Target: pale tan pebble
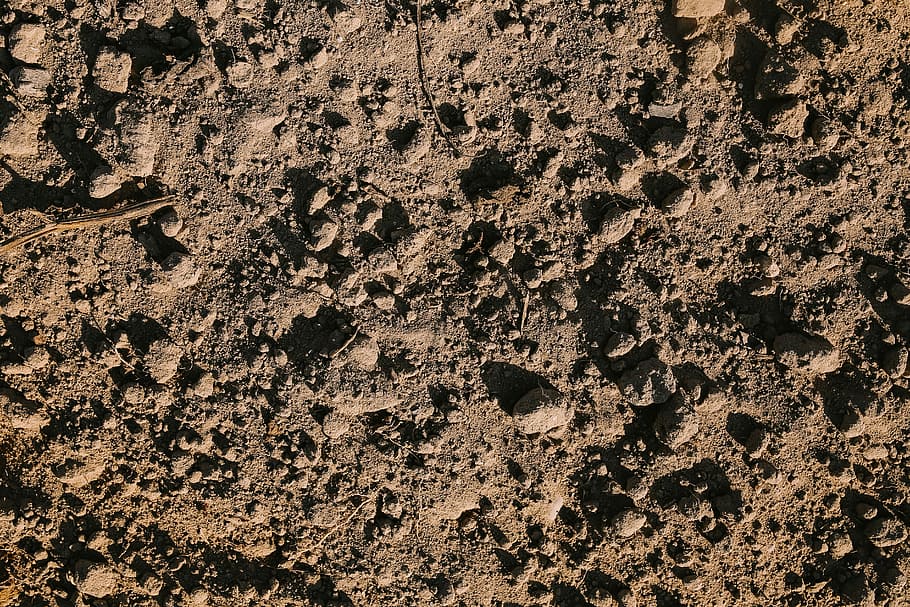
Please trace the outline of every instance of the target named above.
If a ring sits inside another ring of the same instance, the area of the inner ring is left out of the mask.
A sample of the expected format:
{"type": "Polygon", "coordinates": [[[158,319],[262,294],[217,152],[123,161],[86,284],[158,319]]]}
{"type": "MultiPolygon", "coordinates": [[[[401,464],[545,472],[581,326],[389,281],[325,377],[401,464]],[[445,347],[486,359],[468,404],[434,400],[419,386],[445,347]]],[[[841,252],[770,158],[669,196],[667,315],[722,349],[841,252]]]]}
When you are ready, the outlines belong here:
{"type": "Polygon", "coordinates": [[[212,373],[204,372],[193,385],[193,392],[194,396],[204,399],[211,397],[214,393],[215,381],[212,373]]]}
{"type": "Polygon", "coordinates": [[[673,7],[672,12],[675,17],[697,18],[712,17],[722,12],[725,4],[725,0],[673,0],[673,7]]]}
{"type": "Polygon", "coordinates": [[[514,405],[512,414],[517,430],[523,434],[536,434],[545,433],[566,425],[571,420],[572,409],[566,398],[556,390],[541,388],[534,388],[519,399],[514,405]]]}
{"type": "Polygon", "coordinates": [[[26,64],[38,64],[44,52],[46,29],[43,25],[37,24],[23,23],[14,27],[8,36],[8,48],[11,55],[16,60],[26,64]]]}
{"type": "Polygon", "coordinates": [[[774,339],[773,348],[780,362],[793,370],[812,375],[820,375],[830,373],[838,369],[842,363],[842,357],[840,353],[832,344],[822,337],[793,332],[779,335],[774,339]]]}
{"type": "Polygon", "coordinates": [[[310,226],[311,236],[311,242],[314,251],[318,252],[329,248],[334,242],[338,234],[339,230],[338,224],[328,219],[313,220],[310,226]]]}
{"type": "Polygon", "coordinates": [[[323,209],[330,200],[330,195],[327,186],[322,186],[312,194],[308,210],[311,214],[323,209]]]}
{"type": "Polygon", "coordinates": [[[206,13],[209,18],[216,20],[221,18],[227,7],[227,0],[208,0],[205,5],[206,13]]]}
{"type": "Polygon", "coordinates": [[[163,271],[170,286],[176,289],[182,289],[191,287],[197,284],[201,276],[201,271],[195,264],[191,256],[180,252],[173,252],[165,258],[161,265],[163,271]]]}
{"type": "Polygon", "coordinates": [[[598,236],[601,241],[606,244],[614,244],[619,242],[625,238],[633,229],[636,221],[641,215],[641,207],[628,208],[616,207],[606,212],[602,221],[598,236]]]}
{"type": "Polygon", "coordinates": [[[97,199],[105,198],[119,190],[122,184],[122,180],[109,166],[100,166],[93,171],[89,186],[89,193],[90,197],[97,199]]]}
{"type": "Polygon", "coordinates": [[[170,381],[177,373],[182,355],[182,351],[174,342],[167,338],[162,338],[153,342],[149,347],[147,352],[143,358],[143,362],[148,372],[157,383],[164,384],[170,381]]]}
{"type": "Polygon", "coordinates": [[[111,566],[87,561],[81,561],[76,564],[76,585],[80,593],[92,598],[101,599],[114,594],[121,589],[123,580],[121,574],[111,566]]]}
{"type": "Polygon", "coordinates": [[[686,51],[687,67],[690,75],[697,78],[705,78],[713,72],[721,61],[723,57],[722,51],[716,42],[706,36],[701,36],[694,39],[690,44],[686,51]]]}
{"type": "Polygon", "coordinates": [[[787,45],[792,41],[795,35],[799,31],[800,23],[794,17],[787,13],[782,13],[775,23],[774,32],[775,41],[781,45],[787,45]]]}
{"type": "Polygon", "coordinates": [[[380,353],[379,345],[376,340],[371,337],[364,335],[359,335],[352,343],[346,351],[346,358],[354,363],[362,369],[367,370],[375,369],[379,359],[380,353]]]}
{"type": "Polygon", "coordinates": [[[679,218],[687,214],[693,205],[695,200],[695,195],[693,190],[688,187],[682,187],[670,193],[663,201],[662,208],[670,217],[679,218]]]}
{"type": "Polygon", "coordinates": [[[174,210],[167,210],[162,216],[158,218],[156,222],[163,235],[169,238],[173,238],[179,235],[183,227],[183,221],[174,210]]]}
{"type": "Polygon", "coordinates": [[[774,133],[796,139],[801,137],[804,133],[806,120],[808,119],[809,113],[808,108],[804,102],[797,100],[783,102],[771,110],[768,116],[768,128],[774,133]]]}
{"type": "Polygon", "coordinates": [[[603,348],[603,354],[609,358],[619,358],[629,353],[638,344],[636,339],[632,334],[621,332],[617,332],[610,337],[603,348]]]}
{"type": "Polygon", "coordinates": [[[0,413],[5,415],[13,429],[33,433],[38,432],[50,422],[50,417],[39,403],[31,401],[12,390],[1,390],[0,395],[0,413]]]}
{"type": "Polygon", "coordinates": [[[626,509],[617,514],[611,521],[611,528],[616,535],[621,538],[628,538],[634,535],[644,526],[647,521],[647,517],[641,512],[635,509],[626,509]]]}

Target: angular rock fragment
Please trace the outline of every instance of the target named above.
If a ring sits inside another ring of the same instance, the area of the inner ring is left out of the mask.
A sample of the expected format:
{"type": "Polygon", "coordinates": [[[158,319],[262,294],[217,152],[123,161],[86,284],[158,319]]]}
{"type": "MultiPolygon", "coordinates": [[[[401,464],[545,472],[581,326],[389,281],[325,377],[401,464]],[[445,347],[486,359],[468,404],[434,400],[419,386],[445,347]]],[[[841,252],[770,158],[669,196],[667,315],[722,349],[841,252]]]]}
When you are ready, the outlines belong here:
{"type": "Polygon", "coordinates": [[[871,521],[864,529],[864,534],[869,541],[875,546],[879,548],[885,548],[897,545],[903,543],[907,539],[908,533],[907,526],[899,520],[890,516],[879,516],[871,521]]]}
{"type": "Polygon", "coordinates": [[[155,135],[155,125],[152,117],[145,115],[135,115],[131,112],[124,116],[124,122],[121,127],[118,156],[117,160],[121,169],[128,175],[136,177],[148,177],[154,173],[155,160],[160,144],[155,135]]]}
{"type": "Polygon", "coordinates": [[[779,104],[770,111],[767,122],[769,128],[772,132],[792,138],[799,138],[803,133],[805,129],[805,124],[809,114],[808,108],[804,102],[797,100],[791,100],[779,104]]]}
{"type": "Polygon", "coordinates": [[[314,251],[318,252],[326,249],[332,245],[339,231],[338,224],[330,220],[316,220],[312,222],[310,226],[311,232],[311,241],[314,251]]]}
{"type": "Polygon", "coordinates": [[[38,99],[43,98],[47,95],[49,85],[51,85],[52,79],[50,72],[41,68],[21,66],[11,70],[10,77],[19,95],[38,99]]]}
{"type": "Polygon", "coordinates": [[[5,415],[13,429],[29,432],[38,432],[50,422],[50,416],[44,411],[39,403],[30,401],[12,390],[2,390],[0,394],[0,413],[5,415]]]}
{"type": "Polygon", "coordinates": [[[169,339],[163,338],[155,341],[150,345],[143,361],[148,372],[155,381],[159,383],[166,383],[172,379],[177,373],[182,353],[181,349],[173,342],[169,339]]]}
{"type": "Polygon", "coordinates": [[[603,353],[607,358],[619,358],[630,352],[637,344],[637,341],[634,336],[628,333],[620,332],[613,334],[604,346],[603,353]]]}
{"type": "Polygon", "coordinates": [[[122,577],[115,569],[106,565],[82,560],[76,564],[75,584],[81,593],[93,598],[100,599],[116,593],[122,584],[122,577]]]}
{"type": "Polygon", "coordinates": [[[638,366],[623,373],[618,382],[621,392],[633,405],[642,406],[665,403],[677,389],[677,382],[671,368],[656,358],[652,358],[641,362],[638,366]]]}
{"type": "Polygon", "coordinates": [[[695,195],[692,189],[688,187],[684,187],[673,191],[665,198],[662,204],[662,209],[671,217],[678,218],[683,216],[690,210],[694,203],[695,199],[695,195]]]}
{"type": "Polygon", "coordinates": [[[40,120],[21,112],[17,112],[10,117],[0,130],[0,156],[15,157],[22,157],[37,156],[39,149],[38,144],[40,124],[40,120]]]}
{"type": "Polygon", "coordinates": [[[108,166],[100,166],[93,171],[89,187],[89,195],[93,198],[97,199],[104,198],[119,190],[122,184],[121,178],[108,166]]]}
{"type": "Polygon", "coordinates": [[[632,230],[636,221],[641,215],[641,208],[637,207],[629,209],[620,207],[616,207],[607,211],[603,218],[598,236],[601,241],[606,244],[614,244],[619,242],[627,236],[632,230]]]}
{"type": "Polygon", "coordinates": [[[674,450],[693,439],[699,428],[699,416],[683,395],[677,394],[661,407],[654,423],[654,430],[659,440],[674,450]]]}
{"type": "Polygon", "coordinates": [[[161,265],[170,286],[176,289],[181,289],[191,287],[198,283],[202,272],[197,268],[191,256],[178,252],[173,252],[163,261],[161,265]]]}
{"type": "Polygon", "coordinates": [[[375,368],[380,356],[380,348],[376,340],[369,336],[365,335],[359,335],[351,344],[346,353],[346,358],[364,370],[371,370],[375,368]]]}
{"type": "Polygon", "coordinates": [[[666,165],[677,162],[690,152],[693,144],[693,140],[684,128],[673,126],[663,126],[654,131],[649,138],[648,143],[649,148],[656,158],[666,165]]]}

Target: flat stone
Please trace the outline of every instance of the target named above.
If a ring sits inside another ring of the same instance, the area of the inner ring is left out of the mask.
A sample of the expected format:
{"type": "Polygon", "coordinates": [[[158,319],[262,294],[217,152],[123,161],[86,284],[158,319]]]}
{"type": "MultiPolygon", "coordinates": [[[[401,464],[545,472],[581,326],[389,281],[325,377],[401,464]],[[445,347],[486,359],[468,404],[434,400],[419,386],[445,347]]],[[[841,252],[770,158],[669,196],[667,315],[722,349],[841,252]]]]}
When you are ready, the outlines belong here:
{"type": "Polygon", "coordinates": [[[538,434],[547,432],[566,425],[571,420],[572,412],[566,398],[556,390],[541,388],[534,388],[517,401],[513,409],[513,418],[519,431],[524,434],[538,434]]]}
{"type": "Polygon", "coordinates": [[[92,73],[96,86],[112,93],[123,93],[127,91],[130,74],[132,67],[132,59],[130,55],[113,47],[103,47],[99,52],[96,58],[92,73]]]}
{"type": "Polygon", "coordinates": [[[617,332],[610,337],[603,349],[603,354],[609,358],[619,358],[629,353],[637,344],[636,338],[632,334],[621,332],[617,332]]]}
{"type": "Polygon", "coordinates": [[[39,403],[30,401],[12,390],[2,390],[0,394],[0,410],[7,418],[13,429],[28,432],[37,432],[50,422],[50,417],[43,409],[39,403]]]}
{"type": "Polygon", "coordinates": [[[122,579],[120,574],[110,566],[82,561],[76,565],[78,573],[77,587],[81,593],[93,598],[101,599],[116,593],[121,585],[122,579]]]}
{"type": "Polygon", "coordinates": [[[182,353],[181,349],[169,339],[165,338],[156,341],[151,344],[143,360],[146,369],[155,381],[159,383],[166,383],[172,379],[177,373],[182,353]]]}
{"type": "Polygon", "coordinates": [[[676,17],[695,18],[704,17],[712,17],[722,12],[725,4],[725,0],[674,0],[673,5],[673,15],[676,17]]]}
{"type": "Polygon", "coordinates": [[[658,439],[666,445],[673,449],[677,449],[694,438],[699,428],[699,417],[694,409],[681,394],[677,394],[668,402],[661,406],[653,426],[658,439]]]}
{"type": "Polygon", "coordinates": [[[636,220],[641,216],[641,209],[637,207],[629,209],[616,207],[607,211],[603,218],[598,236],[601,241],[606,244],[614,244],[619,242],[625,238],[632,230],[636,220]]]}
{"type": "Polygon", "coordinates": [[[39,151],[38,140],[40,121],[21,112],[12,115],[0,131],[0,156],[17,157],[25,157],[36,156],[39,151]]]}
{"type": "Polygon", "coordinates": [[[27,64],[35,64],[39,62],[44,51],[46,32],[44,25],[23,23],[18,25],[13,28],[8,37],[8,46],[11,56],[18,61],[27,64]]]}
{"type": "Polygon", "coordinates": [[[796,139],[802,136],[805,130],[805,124],[809,115],[809,110],[804,102],[797,100],[791,100],[779,104],[770,110],[767,122],[768,128],[774,133],[796,139]]]}
{"type": "Polygon", "coordinates": [[[714,71],[717,66],[723,58],[722,52],[718,44],[711,39],[705,36],[701,36],[692,41],[689,46],[686,53],[687,67],[690,75],[699,78],[704,78],[714,71]]]}
{"type": "Polygon", "coordinates": [[[148,116],[136,116],[131,113],[125,119],[121,127],[120,148],[117,160],[122,171],[128,175],[136,177],[147,177],[154,174],[155,160],[160,144],[155,135],[155,125],[152,118],[148,116]]]}
{"type": "Polygon", "coordinates": [[[51,85],[52,79],[50,72],[44,69],[33,67],[21,66],[13,69],[9,75],[16,88],[18,95],[35,98],[43,98],[47,96],[47,89],[51,85]]]}
{"type": "Polygon", "coordinates": [[[695,200],[695,195],[693,190],[687,186],[673,191],[663,201],[662,208],[670,217],[679,218],[686,215],[693,205],[695,200]]]}
{"type": "Polygon", "coordinates": [[[614,516],[611,522],[611,528],[616,535],[622,538],[627,538],[636,534],[644,525],[647,521],[647,517],[641,512],[635,509],[626,509],[614,516]]]}
{"type": "Polygon", "coordinates": [[[162,263],[162,268],[167,278],[168,283],[175,289],[181,289],[191,287],[198,283],[201,275],[201,271],[196,266],[191,256],[178,252],[173,252],[162,263]]]}
{"type": "Polygon", "coordinates": [[[837,370],[842,365],[842,358],[840,353],[832,344],[822,337],[793,332],[779,335],[774,339],[773,348],[779,361],[786,366],[796,371],[812,375],[826,374],[837,370]]]}
{"type": "Polygon", "coordinates": [[[92,174],[89,186],[89,193],[90,197],[97,199],[105,198],[119,190],[122,184],[122,180],[113,171],[110,167],[102,166],[95,169],[92,174]]]}
{"type": "Polygon", "coordinates": [[[339,229],[338,225],[334,222],[330,220],[316,220],[311,223],[311,241],[314,251],[318,252],[326,249],[331,246],[337,236],[339,229]]]}

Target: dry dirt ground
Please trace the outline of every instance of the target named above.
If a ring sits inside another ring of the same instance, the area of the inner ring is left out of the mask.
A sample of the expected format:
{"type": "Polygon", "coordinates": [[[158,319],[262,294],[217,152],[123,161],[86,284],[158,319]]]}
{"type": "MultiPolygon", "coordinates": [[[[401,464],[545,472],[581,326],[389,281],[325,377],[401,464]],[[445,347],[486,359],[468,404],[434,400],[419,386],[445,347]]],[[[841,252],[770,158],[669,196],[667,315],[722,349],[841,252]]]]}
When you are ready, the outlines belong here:
{"type": "Polygon", "coordinates": [[[417,5],[410,0],[50,0],[1,2],[0,237],[10,237],[46,223],[174,193],[175,203],[146,217],[44,237],[0,257],[0,604],[25,606],[456,605],[471,606],[910,605],[910,269],[908,139],[910,19],[899,0],[427,0],[422,7],[423,66],[441,124],[424,94],[417,58],[417,5]]]}

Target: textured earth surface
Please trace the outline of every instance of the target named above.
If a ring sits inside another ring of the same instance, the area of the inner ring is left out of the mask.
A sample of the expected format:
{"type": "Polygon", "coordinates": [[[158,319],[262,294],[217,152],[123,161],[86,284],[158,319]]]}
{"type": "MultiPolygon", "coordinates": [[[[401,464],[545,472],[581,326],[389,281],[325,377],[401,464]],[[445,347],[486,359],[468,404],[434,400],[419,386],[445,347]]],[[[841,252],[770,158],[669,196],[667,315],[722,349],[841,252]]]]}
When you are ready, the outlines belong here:
{"type": "Polygon", "coordinates": [[[910,561],[910,174],[907,149],[910,94],[910,20],[902,3],[888,0],[423,0],[286,0],[12,0],[0,4],[0,238],[11,238],[41,225],[172,194],[174,203],[145,217],[54,234],[3,253],[0,266],[0,605],[52,606],[423,605],[483,606],[908,605],[910,561]]]}

